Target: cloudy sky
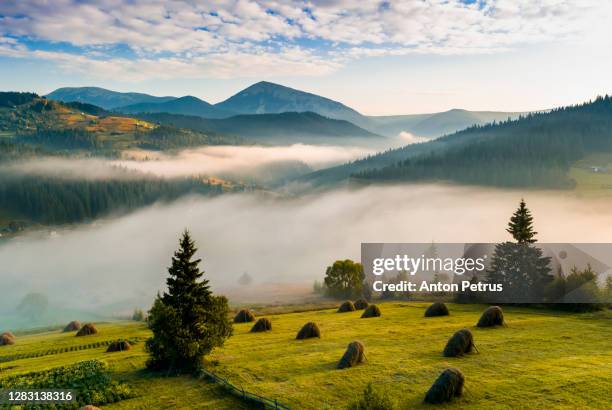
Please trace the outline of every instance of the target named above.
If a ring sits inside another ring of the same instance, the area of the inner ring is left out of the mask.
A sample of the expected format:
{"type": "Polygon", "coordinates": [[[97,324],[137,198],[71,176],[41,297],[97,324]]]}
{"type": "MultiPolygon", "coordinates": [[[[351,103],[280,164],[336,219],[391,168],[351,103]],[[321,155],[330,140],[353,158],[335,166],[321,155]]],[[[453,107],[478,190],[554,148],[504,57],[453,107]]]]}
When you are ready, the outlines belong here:
{"type": "Polygon", "coordinates": [[[612,2],[596,0],[429,0],[379,1],[329,0],[297,1],[274,0],[247,1],[65,0],[1,0],[0,5],[0,90],[28,90],[45,93],[61,86],[95,85],[121,91],[137,91],[160,95],[195,95],[213,104],[259,80],[272,81],[339,100],[366,114],[395,114],[439,111],[454,108],[515,111],[547,108],[581,101],[612,91],[609,75],[612,70],[612,2]]]}

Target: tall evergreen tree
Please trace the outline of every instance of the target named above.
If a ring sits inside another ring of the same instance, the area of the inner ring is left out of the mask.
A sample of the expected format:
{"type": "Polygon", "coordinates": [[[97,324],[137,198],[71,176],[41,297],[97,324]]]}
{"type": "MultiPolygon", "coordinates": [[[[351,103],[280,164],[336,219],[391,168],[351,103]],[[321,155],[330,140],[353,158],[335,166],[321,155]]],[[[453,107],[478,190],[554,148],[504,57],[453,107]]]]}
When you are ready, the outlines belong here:
{"type": "Polygon", "coordinates": [[[510,219],[508,226],[507,232],[511,234],[518,243],[536,243],[535,235],[538,233],[533,230],[533,218],[530,211],[526,206],[524,199],[521,199],[519,206],[510,219]]]}
{"type": "Polygon", "coordinates": [[[491,264],[487,272],[487,282],[494,284],[501,284],[503,288],[503,294],[493,294],[496,302],[514,303],[542,301],[548,287],[553,279],[550,267],[550,257],[544,257],[541,249],[533,245],[536,241],[533,225],[533,218],[523,199],[521,201],[519,207],[511,217],[506,231],[512,235],[516,242],[505,242],[496,245],[491,264]]]}
{"type": "Polygon", "coordinates": [[[169,277],[167,281],[168,291],[157,297],[149,313],[148,322],[154,336],[146,342],[150,357],[147,366],[153,369],[164,369],[173,372],[195,371],[201,366],[203,357],[215,347],[222,346],[226,338],[232,335],[232,326],[228,316],[228,302],[224,296],[214,296],[210,289],[208,280],[202,278],[204,273],[199,268],[200,259],[194,259],[197,249],[187,230],[179,242],[180,247],[174,254],[171,265],[168,269],[169,277]]]}

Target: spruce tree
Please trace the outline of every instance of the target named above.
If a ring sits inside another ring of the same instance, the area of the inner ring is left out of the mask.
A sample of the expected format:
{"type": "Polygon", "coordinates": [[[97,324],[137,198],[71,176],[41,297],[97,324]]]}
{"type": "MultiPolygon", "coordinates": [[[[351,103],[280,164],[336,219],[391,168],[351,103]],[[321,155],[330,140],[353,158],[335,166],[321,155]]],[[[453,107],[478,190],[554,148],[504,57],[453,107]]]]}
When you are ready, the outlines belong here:
{"type": "Polygon", "coordinates": [[[538,233],[533,230],[533,218],[530,211],[526,206],[524,199],[521,199],[519,206],[510,219],[508,226],[507,232],[511,234],[518,243],[536,243],[535,235],[538,233]]]}
{"type": "Polygon", "coordinates": [[[210,289],[208,279],[202,279],[204,272],[199,269],[200,259],[193,259],[197,249],[187,230],[179,242],[180,247],[174,254],[171,265],[168,269],[169,276],[167,280],[168,290],[162,296],[158,295],[149,313],[148,324],[153,333],[153,337],[147,341],[147,349],[150,355],[147,365],[150,369],[165,370],[176,373],[195,371],[201,366],[203,357],[215,347],[222,346],[226,338],[232,335],[232,326],[228,316],[228,304],[225,296],[214,296],[210,289]]]}
{"type": "Polygon", "coordinates": [[[487,282],[494,284],[499,284],[503,286],[503,292],[499,294],[492,293],[490,296],[494,298],[491,302],[519,303],[543,301],[546,289],[553,279],[550,267],[550,257],[545,257],[541,249],[533,245],[536,241],[533,225],[533,218],[523,198],[518,208],[511,217],[506,231],[512,235],[516,242],[505,242],[496,245],[491,264],[487,274],[487,282]]]}

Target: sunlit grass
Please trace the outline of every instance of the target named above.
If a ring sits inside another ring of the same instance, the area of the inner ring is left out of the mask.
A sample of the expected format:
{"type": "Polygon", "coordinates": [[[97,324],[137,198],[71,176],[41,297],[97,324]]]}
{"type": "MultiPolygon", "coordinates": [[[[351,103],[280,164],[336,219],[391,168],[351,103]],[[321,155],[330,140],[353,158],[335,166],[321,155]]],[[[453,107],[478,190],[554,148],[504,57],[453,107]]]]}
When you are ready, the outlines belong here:
{"type": "MultiPolygon", "coordinates": [[[[609,392],[612,387],[611,315],[609,311],[582,315],[524,308],[505,308],[507,327],[480,330],[474,326],[484,306],[449,305],[451,316],[424,319],[425,303],[381,303],[382,318],[359,319],[361,312],[336,313],[334,309],[264,315],[272,320],[273,332],[250,334],[252,323],[235,325],[235,335],[209,357],[209,369],[250,391],[272,398],[297,409],[343,408],[371,381],[403,408],[419,408],[425,392],[442,369],[451,366],[461,369],[466,377],[466,395],[443,408],[489,409],[494,408],[605,408],[610,405],[609,392]],[[444,358],[441,353],[448,337],[463,326],[473,330],[478,353],[455,359],[444,358]],[[365,346],[368,363],[344,371],[335,368],[348,343],[359,339],[365,346]],[[323,338],[300,341],[294,340],[297,332],[306,321],[316,321],[320,326],[323,338]]],[[[241,408],[245,405],[213,384],[190,377],[165,377],[145,371],[144,341],[139,341],[130,352],[106,353],[104,348],[87,349],[1,363],[0,376],[50,368],[95,358],[108,362],[115,378],[126,382],[136,390],[137,397],[104,407],[122,409],[151,408],[241,408]]],[[[56,331],[18,337],[17,345],[0,348],[0,356],[29,352],[43,352],[52,349],[121,338],[145,339],[150,334],[143,323],[125,321],[99,324],[99,335],[80,337],[56,331]]]]}

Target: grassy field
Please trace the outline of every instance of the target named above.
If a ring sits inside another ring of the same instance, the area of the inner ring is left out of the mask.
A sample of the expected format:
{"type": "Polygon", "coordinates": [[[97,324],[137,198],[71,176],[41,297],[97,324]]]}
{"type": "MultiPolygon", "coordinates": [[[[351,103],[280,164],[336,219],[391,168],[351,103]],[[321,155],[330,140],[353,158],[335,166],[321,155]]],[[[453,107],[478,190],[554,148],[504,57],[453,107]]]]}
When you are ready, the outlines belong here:
{"type": "MultiPolygon", "coordinates": [[[[268,314],[273,326],[272,333],[249,334],[251,324],[236,324],[233,338],[211,355],[209,369],[249,391],[272,398],[297,409],[343,408],[359,394],[369,382],[393,399],[399,408],[427,408],[421,402],[425,393],[440,371],[449,366],[460,368],[466,376],[466,392],[463,397],[441,408],[489,409],[494,408],[568,408],[611,408],[609,393],[612,389],[612,352],[609,345],[612,332],[612,313],[608,311],[591,314],[569,314],[524,308],[505,308],[508,327],[481,330],[474,326],[484,306],[450,305],[451,317],[423,318],[425,304],[419,303],[381,303],[382,318],[359,319],[360,312],[338,314],[331,310],[268,314]],[[472,329],[479,352],[461,358],[445,359],[441,352],[449,336],[463,326],[472,329]],[[344,371],[335,368],[348,343],[359,339],[365,346],[368,363],[344,371]],[[297,330],[308,321],[315,321],[321,326],[322,338],[300,341],[294,340],[297,330]]],[[[226,409],[247,408],[239,400],[227,395],[216,385],[190,377],[165,377],[144,371],[144,340],[149,334],[143,323],[114,322],[99,325],[99,335],[78,338],[57,331],[19,336],[17,345],[0,348],[0,376],[50,368],[93,358],[104,360],[111,366],[113,377],[131,385],[137,397],[103,407],[116,409],[159,408],[205,408],[226,409]],[[130,352],[104,353],[104,347],[62,352],[62,348],[121,338],[132,338],[138,342],[130,352]],[[3,361],[8,355],[42,353],[40,357],[3,361]]]]}
{"type": "Polygon", "coordinates": [[[576,181],[576,194],[587,196],[612,196],[612,154],[592,154],[577,162],[570,168],[569,177],[576,181]],[[594,172],[593,167],[598,167],[601,172],[594,172]]]}

